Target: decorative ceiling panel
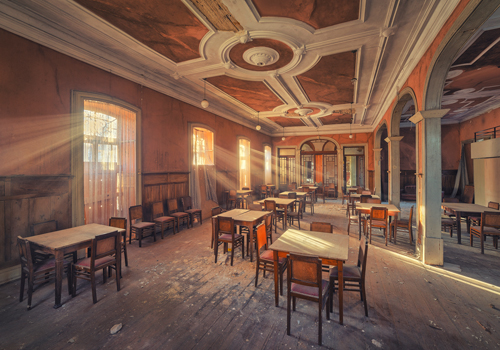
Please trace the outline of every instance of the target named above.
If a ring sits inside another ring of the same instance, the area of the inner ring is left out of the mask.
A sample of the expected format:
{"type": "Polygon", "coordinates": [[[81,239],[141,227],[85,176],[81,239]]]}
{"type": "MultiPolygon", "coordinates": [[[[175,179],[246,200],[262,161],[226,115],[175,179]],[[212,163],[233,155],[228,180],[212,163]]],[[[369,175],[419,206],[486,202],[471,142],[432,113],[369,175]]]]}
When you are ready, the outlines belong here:
{"type": "Polygon", "coordinates": [[[302,126],[306,125],[301,119],[297,118],[276,117],[275,117],[268,117],[268,119],[283,127],[287,127],[302,126]]]}
{"type": "Polygon", "coordinates": [[[223,75],[224,76],[218,76],[207,78],[207,82],[218,88],[224,92],[257,111],[265,111],[272,110],[283,103],[266,85],[266,84],[260,81],[252,81],[242,80],[223,75]]]}
{"type": "Polygon", "coordinates": [[[280,41],[271,39],[255,39],[244,44],[238,44],[231,49],[230,54],[231,61],[240,67],[245,69],[259,71],[275,70],[285,66],[293,59],[293,51],[289,46],[280,41]],[[255,47],[269,47],[275,50],[279,55],[278,61],[272,64],[264,66],[258,66],[250,64],[244,60],[243,56],[244,52],[255,47]]]}
{"type": "Polygon", "coordinates": [[[190,10],[179,0],[164,1],[160,0],[74,0],[78,3],[150,48],[167,57],[177,63],[201,57],[199,51],[200,42],[208,30],[190,10]]]}
{"type": "Polygon", "coordinates": [[[460,120],[470,113],[494,103],[500,96],[500,70],[499,66],[500,62],[500,28],[496,28],[482,33],[455,61],[449,71],[443,94],[442,103],[443,108],[449,108],[450,110],[444,118],[460,120]]]}
{"type": "Polygon", "coordinates": [[[353,0],[318,0],[314,1],[294,0],[252,0],[261,17],[285,17],[294,19],[308,24],[317,29],[323,28],[350,21],[355,20],[359,18],[359,1],[353,0]]]}
{"type": "Polygon", "coordinates": [[[328,116],[318,118],[321,122],[324,125],[345,124],[349,124],[351,121],[352,115],[348,114],[339,114],[335,113],[328,116]]]}
{"type": "Polygon", "coordinates": [[[341,53],[322,57],[318,63],[310,70],[296,77],[297,78],[310,101],[317,102],[328,103],[333,105],[351,103],[354,97],[354,86],[351,81],[355,76],[355,72],[356,52],[349,51],[341,53]]]}

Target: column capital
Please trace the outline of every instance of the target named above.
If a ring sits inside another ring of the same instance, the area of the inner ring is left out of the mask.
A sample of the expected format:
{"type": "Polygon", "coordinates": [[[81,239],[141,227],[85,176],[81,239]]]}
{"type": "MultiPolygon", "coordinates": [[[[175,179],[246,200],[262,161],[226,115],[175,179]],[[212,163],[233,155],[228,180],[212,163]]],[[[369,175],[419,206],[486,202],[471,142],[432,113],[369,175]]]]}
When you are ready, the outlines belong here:
{"type": "Polygon", "coordinates": [[[425,119],[440,118],[441,118],[451,109],[440,109],[438,110],[432,110],[420,111],[418,112],[409,119],[412,123],[416,124],[425,119]]]}
{"type": "Polygon", "coordinates": [[[402,140],[404,136],[390,136],[392,137],[388,137],[383,140],[388,143],[395,141],[399,141],[398,142],[402,140]]]}

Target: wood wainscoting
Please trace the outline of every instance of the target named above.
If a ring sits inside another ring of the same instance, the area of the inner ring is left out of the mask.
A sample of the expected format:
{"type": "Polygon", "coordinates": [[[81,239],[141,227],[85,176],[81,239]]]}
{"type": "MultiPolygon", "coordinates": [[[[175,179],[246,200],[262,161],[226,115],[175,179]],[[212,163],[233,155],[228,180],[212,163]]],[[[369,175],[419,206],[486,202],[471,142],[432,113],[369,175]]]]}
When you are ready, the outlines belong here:
{"type": "Polygon", "coordinates": [[[179,202],[179,207],[181,207],[180,202],[180,197],[189,196],[189,172],[170,172],[166,173],[146,173],[142,174],[143,182],[142,201],[144,220],[152,220],[152,203],[160,201],[164,204],[164,213],[167,214],[167,207],[166,203],[168,199],[176,198],[179,202]]]}
{"type": "Polygon", "coordinates": [[[24,236],[30,236],[30,225],[51,220],[57,220],[59,230],[71,227],[71,175],[21,176],[0,176],[0,271],[19,264],[19,256],[16,236],[24,236]]]}

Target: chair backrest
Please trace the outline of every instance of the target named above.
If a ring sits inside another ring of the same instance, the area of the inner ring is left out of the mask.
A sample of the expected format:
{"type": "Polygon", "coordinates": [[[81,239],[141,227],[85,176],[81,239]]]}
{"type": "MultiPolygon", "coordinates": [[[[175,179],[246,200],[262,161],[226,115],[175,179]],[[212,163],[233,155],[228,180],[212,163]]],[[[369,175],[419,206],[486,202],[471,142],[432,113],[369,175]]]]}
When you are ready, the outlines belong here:
{"type": "Polygon", "coordinates": [[[388,219],[388,209],[384,207],[372,207],[370,213],[370,220],[383,220],[387,221],[388,219]]]}
{"type": "Polygon", "coordinates": [[[288,198],[291,199],[296,199],[297,197],[297,193],[295,192],[289,192],[288,194],[288,198]]]}
{"type": "Polygon", "coordinates": [[[152,213],[153,219],[155,219],[159,217],[164,216],[164,212],[163,203],[160,201],[156,202],[155,201],[152,205],[152,213]]]}
{"type": "Polygon", "coordinates": [[[117,228],[126,229],[127,227],[127,219],[122,217],[111,217],[109,220],[109,226],[115,227],[117,228]]]}
{"type": "Polygon", "coordinates": [[[192,209],[193,205],[192,204],[192,200],[190,196],[185,196],[187,197],[182,197],[181,200],[182,206],[184,211],[187,210],[192,209]]]}
{"type": "Polygon", "coordinates": [[[368,242],[364,237],[360,242],[359,250],[358,255],[358,259],[357,266],[361,268],[361,277],[363,281],[364,279],[366,270],[367,258],[368,246],[368,242]],[[363,249],[363,245],[364,247],[364,252],[363,249]]]}
{"type": "Polygon", "coordinates": [[[462,195],[461,201],[464,203],[469,203],[469,204],[473,202],[474,194],[474,186],[472,185],[467,185],[464,187],[464,191],[462,195]]]}
{"type": "MultiPolygon", "coordinates": [[[[322,260],[316,257],[307,256],[292,254],[288,254],[288,283],[289,287],[293,283],[306,286],[317,287],[321,292],[322,276],[322,260]]],[[[322,295],[320,291],[319,295],[322,295]]]]}
{"type": "Polygon", "coordinates": [[[494,209],[498,210],[500,209],[500,205],[499,203],[490,201],[488,204],[488,207],[494,209]]]}
{"type": "Polygon", "coordinates": [[[91,260],[90,265],[91,269],[94,269],[96,260],[108,256],[112,256],[121,251],[119,236],[119,231],[109,233],[95,236],[95,237],[92,241],[91,260]]]}
{"type": "Polygon", "coordinates": [[[485,226],[497,228],[500,228],[500,212],[483,212],[481,215],[481,227],[485,226]]]}
{"type": "Polygon", "coordinates": [[[135,206],[131,206],[129,209],[129,219],[131,224],[135,223],[136,220],[141,220],[142,222],[143,214],[142,205],[137,205],[135,206]]]}
{"type": "Polygon", "coordinates": [[[381,204],[381,199],[379,198],[370,198],[372,197],[368,198],[366,203],[381,204]]]}
{"type": "Polygon", "coordinates": [[[19,250],[19,254],[21,262],[22,267],[27,267],[31,272],[33,268],[33,263],[31,249],[30,242],[19,235],[17,238],[17,243],[19,250]]]}
{"type": "Polygon", "coordinates": [[[262,247],[265,246],[267,250],[267,238],[266,225],[263,223],[262,223],[258,225],[256,229],[257,235],[257,252],[259,252],[262,247]]]}
{"type": "Polygon", "coordinates": [[[310,225],[310,231],[322,232],[329,233],[333,233],[333,227],[330,223],[322,222],[312,222],[310,225]]]}
{"type": "Polygon", "coordinates": [[[234,219],[232,218],[225,217],[219,216],[217,222],[218,220],[218,231],[219,235],[226,234],[231,234],[234,238],[234,219]]]}
{"type": "Polygon", "coordinates": [[[259,204],[252,203],[248,205],[248,209],[250,210],[257,211],[262,211],[262,206],[259,204]]]}
{"type": "Polygon", "coordinates": [[[221,214],[222,210],[219,206],[212,208],[211,211],[212,216],[218,215],[221,214]]]}
{"type": "Polygon", "coordinates": [[[272,200],[265,200],[264,203],[264,207],[265,211],[271,211],[276,212],[276,202],[272,200]]]}
{"type": "Polygon", "coordinates": [[[177,199],[173,198],[175,199],[168,199],[167,203],[168,207],[168,212],[169,214],[174,213],[179,211],[178,208],[178,206],[177,199]]]}
{"type": "Polygon", "coordinates": [[[33,236],[47,233],[57,231],[57,221],[55,220],[49,220],[51,221],[42,222],[31,225],[30,230],[31,235],[33,236]]]}

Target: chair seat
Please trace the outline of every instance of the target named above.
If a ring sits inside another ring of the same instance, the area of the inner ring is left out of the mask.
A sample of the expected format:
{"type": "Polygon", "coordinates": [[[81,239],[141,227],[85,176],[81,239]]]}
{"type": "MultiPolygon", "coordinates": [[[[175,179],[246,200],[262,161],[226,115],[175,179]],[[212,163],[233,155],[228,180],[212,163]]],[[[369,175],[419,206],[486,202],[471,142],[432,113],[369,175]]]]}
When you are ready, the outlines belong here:
{"type": "MultiPolygon", "coordinates": [[[[219,240],[228,241],[230,242],[232,239],[232,238],[231,234],[224,234],[220,236],[219,235],[219,240]]],[[[234,234],[234,236],[235,240],[242,239],[243,237],[242,235],[238,234],[234,234]]]]}
{"type": "Polygon", "coordinates": [[[174,213],[168,214],[174,217],[180,218],[182,217],[186,217],[190,216],[186,213],[182,212],[183,213],[179,212],[174,213]]]}
{"type": "Polygon", "coordinates": [[[157,223],[168,222],[176,219],[173,217],[167,216],[163,216],[161,217],[155,218],[154,221],[155,222],[157,223]]]}
{"type": "MultiPolygon", "coordinates": [[[[300,285],[295,283],[291,283],[291,289],[290,287],[291,292],[299,294],[306,296],[315,297],[319,297],[319,291],[317,287],[308,286],[300,285]]],[[[322,296],[327,290],[329,285],[329,281],[325,280],[322,280],[322,296]]]]}
{"type": "MultiPolygon", "coordinates": [[[[483,228],[483,234],[488,235],[500,235],[500,230],[493,227],[485,226],[483,228]]],[[[475,227],[471,227],[471,230],[479,235],[480,233],[480,229],[476,228],[477,226],[475,227]]]]}
{"type": "MultiPolygon", "coordinates": [[[[273,250],[266,250],[260,255],[260,259],[269,262],[274,262],[273,250]]],[[[284,257],[279,257],[278,259],[278,263],[281,264],[287,263],[286,262],[286,258],[284,257]]]]}
{"type": "Polygon", "coordinates": [[[372,226],[375,227],[385,227],[386,225],[386,221],[382,220],[372,220],[371,223],[372,226]]]}
{"type": "MultiPolygon", "coordinates": [[[[116,259],[110,256],[108,256],[95,260],[95,268],[99,270],[99,267],[108,263],[116,261],[116,259]]],[[[90,268],[90,266],[91,258],[85,258],[75,264],[75,266],[80,267],[90,268]]]]}
{"type": "MultiPolygon", "coordinates": [[[[361,271],[359,267],[354,265],[345,265],[343,268],[343,276],[344,278],[355,279],[361,279],[361,271]]],[[[337,266],[335,266],[331,269],[330,273],[330,277],[336,279],[338,279],[338,270],[337,266]]]]}
{"type": "Polygon", "coordinates": [[[150,222],[140,222],[130,225],[134,228],[141,229],[147,228],[154,227],[155,224],[150,222]]]}

